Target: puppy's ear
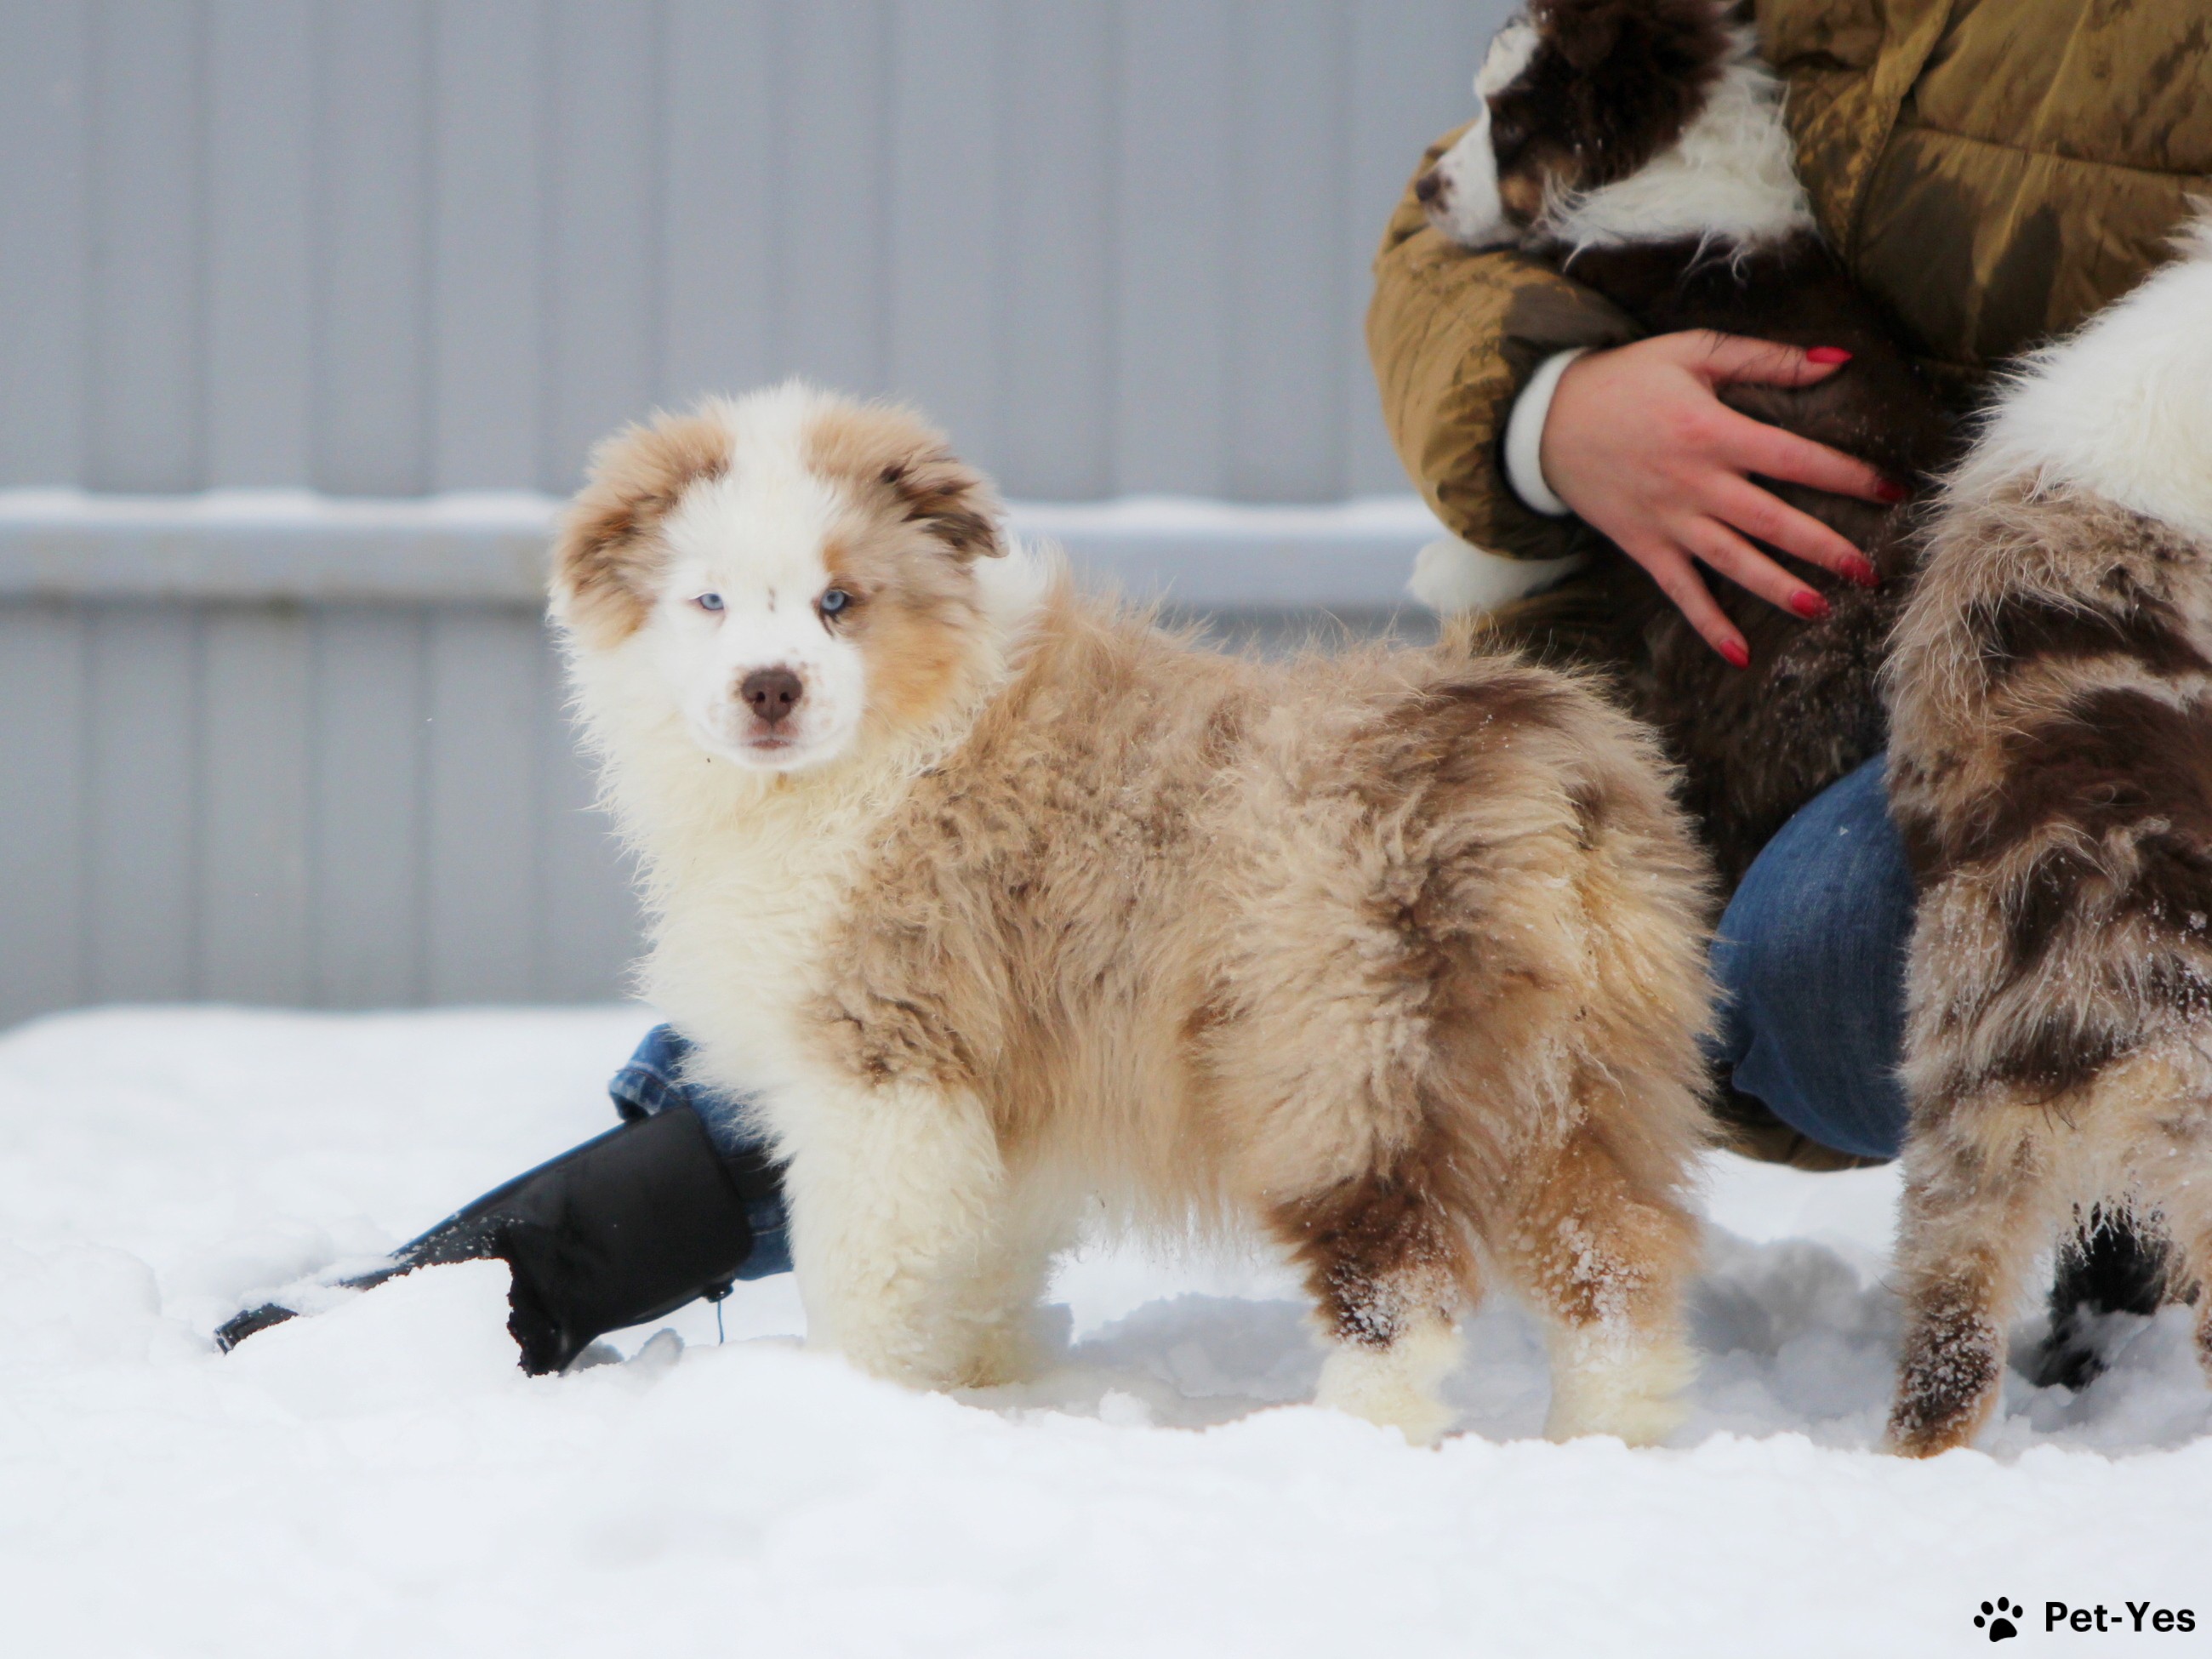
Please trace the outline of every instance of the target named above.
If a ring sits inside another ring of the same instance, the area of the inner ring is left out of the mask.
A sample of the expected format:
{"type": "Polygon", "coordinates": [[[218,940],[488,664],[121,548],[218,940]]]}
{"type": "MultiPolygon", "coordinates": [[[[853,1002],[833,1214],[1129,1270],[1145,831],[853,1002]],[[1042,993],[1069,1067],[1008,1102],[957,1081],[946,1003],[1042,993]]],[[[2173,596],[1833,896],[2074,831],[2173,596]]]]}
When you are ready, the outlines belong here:
{"type": "Polygon", "coordinates": [[[979,556],[999,556],[1006,552],[998,528],[999,503],[988,480],[939,445],[913,456],[886,464],[879,477],[902,505],[906,517],[940,540],[955,556],[965,562],[979,556]]]}
{"type": "Polygon", "coordinates": [[[1006,552],[998,528],[1001,506],[988,479],[954,455],[942,434],[907,410],[880,404],[860,404],[839,401],[818,417],[809,436],[810,463],[814,470],[846,485],[858,501],[893,514],[925,531],[962,563],[1006,552]]]}
{"type": "Polygon", "coordinates": [[[1723,70],[1731,46],[1726,0],[1538,0],[1533,10],[1540,33],[1573,74],[1565,90],[1577,132],[1599,153],[1597,183],[1627,175],[1675,140],[1703,106],[1709,89],[1723,70]]]}
{"type": "Polygon", "coordinates": [[[732,436],[726,425],[706,416],[659,416],[647,424],[629,427],[600,444],[592,454],[587,482],[571,503],[556,538],[553,562],[553,592],[562,616],[572,629],[596,647],[608,648],[631,635],[645,621],[666,552],[659,534],[663,521],[691,485],[726,474],[732,460],[732,436]]]}
{"type": "Polygon", "coordinates": [[[1732,8],[1728,0],[1549,0],[1539,6],[1540,26],[1566,61],[1577,70],[1588,73],[1603,64],[1622,76],[1644,73],[1678,77],[1717,62],[1725,53],[1732,8]]]}
{"type": "Polygon", "coordinates": [[[1613,0],[1600,0],[1599,3],[1559,3],[1550,8],[1551,37],[1564,60],[1578,72],[1587,74],[1611,56],[1619,42],[1622,21],[1620,8],[1613,0]]]}

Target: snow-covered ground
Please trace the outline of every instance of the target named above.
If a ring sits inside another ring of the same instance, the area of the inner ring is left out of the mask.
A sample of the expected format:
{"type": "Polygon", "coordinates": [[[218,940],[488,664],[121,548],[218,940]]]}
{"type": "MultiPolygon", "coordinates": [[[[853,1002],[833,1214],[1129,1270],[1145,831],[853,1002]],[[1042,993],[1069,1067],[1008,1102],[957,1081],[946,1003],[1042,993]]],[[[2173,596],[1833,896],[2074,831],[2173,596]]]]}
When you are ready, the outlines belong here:
{"type": "Polygon", "coordinates": [[[1717,1160],[1709,1197],[1715,1224],[1696,1318],[1705,1360],[1692,1420],[1668,1450],[1537,1440],[1548,1384],[1530,1325],[1503,1304],[1472,1321],[1456,1390],[1464,1431],[1434,1452],[1307,1404],[1319,1366],[1291,1282],[1266,1260],[1095,1250],[1062,1273],[1069,1346],[1054,1374],[1024,1390],[952,1398],[902,1393],[799,1347],[803,1317],[787,1279],[739,1287],[721,1346],[708,1308],[618,1339],[628,1362],[535,1381],[514,1370],[496,1263],[428,1271],[217,1356],[206,1334],[254,1291],[399,1242],[465,1198],[611,1122],[600,1086],[647,1021],[629,1009],[323,1017],[186,1010],[94,1012],[0,1036],[0,1639],[9,1653],[82,1656],[610,1655],[1281,1656],[1959,1654],[1989,1639],[1972,1621],[1984,1600],[2024,1603],[2030,1641],[2189,1648],[2212,1629],[2204,1495],[2212,1486],[2212,1398],[2193,1365],[2185,1313],[2128,1322],[2117,1367],[2078,1400],[2011,1378],[1987,1448],[1913,1466],[1875,1454],[1897,1324],[1882,1279],[1896,1186],[1889,1170],[1814,1176],[1717,1160]],[[2128,1632],[2127,1601],[2197,1611],[2196,1636],[2128,1632]],[[2051,1601],[2106,1608],[2119,1634],[2045,1633],[2051,1601]]]}

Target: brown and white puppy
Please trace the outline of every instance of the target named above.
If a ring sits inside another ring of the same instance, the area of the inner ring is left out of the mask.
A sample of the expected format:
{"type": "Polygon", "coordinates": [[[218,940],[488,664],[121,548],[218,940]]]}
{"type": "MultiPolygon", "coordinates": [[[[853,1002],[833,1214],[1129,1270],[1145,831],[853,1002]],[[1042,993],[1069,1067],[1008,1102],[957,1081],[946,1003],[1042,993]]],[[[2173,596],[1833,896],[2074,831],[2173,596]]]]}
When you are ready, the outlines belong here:
{"type": "Polygon", "coordinates": [[[623,830],[641,856],[653,930],[644,988],[698,1047],[698,1076],[752,1098],[787,1166],[794,1254],[811,1336],[872,1371],[926,1385],[997,1383],[1024,1372],[1048,1263],[1091,1212],[1157,1228],[1253,1223],[1303,1263],[1330,1347],[1322,1398],[1427,1441],[1450,1420],[1437,1394],[1461,1312],[1492,1273],[1527,1296],[1553,1338],[1553,1431],[1662,1437],[1688,1367],[1678,1305],[1697,1237],[1683,1194],[1702,1143],[1703,869],[1650,741],[1579,683],[1507,656],[1380,649],[1284,665],[1224,658],[1073,591],[1059,568],[1006,538],[988,485],[913,416],[788,386],[627,431],[605,445],[559,538],[553,587],[578,703],[623,830]]]}
{"type": "MultiPolygon", "coordinates": [[[[1950,422],[1887,318],[1853,283],[1822,240],[1795,168],[1777,80],[1756,58],[1752,33],[1721,0],[1539,0],[1495,38],[1474,85],[1482,102],[1476,121],[1416,185],[1433,223],[1466,246],[1516,248],[1553,263],[1613,301],[1649,334],[1698,329],[1851,352],[1849,366],[1806,389],[1730,385],[1722,400],[1741,412],[1869,460],[1902,485],[1917,482],[1950,455],[1950,422]]],[[[1886,507],[1762,479],[1783,501],[1832,526],[1869,554],[1880,585],[1860,588],[1779,556],[1832,606],[1826,619],[1804,622],[1725,581],[1716,594],[1752,648],[1749,669],[1735,671],[1713,654],[1643,570],[1608,546],[1594,568],[1609,633],[1589,649],[1613,666],[1635,710],[1658,725],[1685,771],[1686,796],[1730,885],[1796,807],[1881,748],[1884,718],[1874,677],[1912,562],[1910,507],[1886,507]]],[[[1472,586],[1474,572],[1455,583],[1431,569],[1431,587],[1472,586]]]]}
{"type": "Polygon", "coordinates": [[[1911,1107],[1899,1252],[1909,1321],[1890,1436],[1898,1449],[1923,1455],[1967,1442],[1988,1416],[2005,1361],[2005,1326],[2028,1261],[2083,1215],[2130,1211],[2171,1237],[2171,1291],[2196,1296],[2199,1355],[2212,1368],[2212,218],[2194,231],[2182,258],[2030,365],[2001,397],[1985,432],[1945,490],[1921,577],[1885,672],[1893,710],[1889,790],[1921,889],[1911,958],[1905,1076],[1911,1107]]]}

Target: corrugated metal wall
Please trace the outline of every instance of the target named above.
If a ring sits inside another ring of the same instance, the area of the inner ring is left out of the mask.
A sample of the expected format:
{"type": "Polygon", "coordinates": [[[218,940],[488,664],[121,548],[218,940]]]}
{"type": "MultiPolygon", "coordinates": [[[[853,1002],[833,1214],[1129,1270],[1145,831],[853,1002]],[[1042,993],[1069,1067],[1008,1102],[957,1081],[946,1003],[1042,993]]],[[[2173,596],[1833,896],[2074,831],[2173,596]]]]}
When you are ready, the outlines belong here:
{"type": "MultiPolygon", "coordinates": [[[[267,526],[239,526],[228,557],[123,559],[96,534],[82,543],[88,569],[71,585],[0,535],[0,1023],[81,1003],[204,999],[317,1006],[593,1000],[617,995],[638,943],[627,877],[561,710],[561,685],[524,559],[536,549],[526,537],[442,535],[452,568],[383,570],[368,581],[337,562],[440,544],[434,532],[270,539],[267,526]]],[[[1365,595],[1362,560],[1333,577],[1331,560],[1310,556],[1298,574],[1308,597],[1357,630],[1378,627],[1413,545],[1376,539],[1389,567],[1365,595]]],[[[1198,609],[1232,639],[1263,646],[1310,629],[1315,609],[1237,610],[1255,561],[1247,548],[1242,574],[1230,559],[1198,609]]],[[[1089,567],[1145,580],[1145,550],[1100,542],[1089,567]]],[[[1296,562],[1296,550],[1258,544],[1260,561],[1296,562]]],[[[222,534],[201,526],[192,546],[222,534]]]]}
{"type": "Polygon", "coordinates": [[[561,711],[554,665],[536,615],[511,606],[13,603],[0,609],[0,1019],[88,1002],[210,999],[306,1006],[382,1006],[430,1002],[581,1000],[614,995],[635,945],[632,904],[561,711]]]}
{"type": "Polygon", "coordinates": [[[844,387],[916,397],[1018,495],[1060,500],[1163,489],[1268,501],[1321,501],[1403,485],[1376,422],[1358,331],[1373,242],[1422,143],[1466,113],[1472,64],[1503,0],[4,0],[0,28],[0,482],[137,491],[282,483],[372,495],[484,486],[568,489],[591,441],[655,403],[803,371],[844,387]]]}
{"type": "MultiPolygon", "coordinates": [[[[1358,334],[1373,241],[1423,143],[1466,114],[1472,65],[1504,0],[0,0],[0,486],[71,485],[108,494],[280,486],[379,497],[489,487],[569,490],[590,442],[657,404],[795,373],[919,400],[1018,497],[1068,501],[1159,490],[1294,503],[1405,488],[1380,429],[1358,334]]],[[[635,942],[631,907],[566,732],[538,619],[526,605],[392,592],[374,605],[179,591],[167,602],[38,576],[0,592],[0,1020],[87,1000],[209,997],[338,1006],[610,995],[635,942]]]]}

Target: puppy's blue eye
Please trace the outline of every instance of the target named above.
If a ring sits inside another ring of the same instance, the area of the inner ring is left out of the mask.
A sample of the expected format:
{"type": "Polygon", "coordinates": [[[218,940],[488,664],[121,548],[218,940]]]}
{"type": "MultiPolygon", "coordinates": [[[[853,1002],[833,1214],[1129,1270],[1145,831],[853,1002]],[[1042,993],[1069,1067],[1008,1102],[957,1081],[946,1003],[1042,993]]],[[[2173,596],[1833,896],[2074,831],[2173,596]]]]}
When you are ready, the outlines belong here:
{"type": "Polygon", "coordinates": [[[851,595],[844,590],[834,587],[824,592],[817,603],[823,616],[835,616],[846,610],[851,602],[851,595]]]}
{"type": "Polygon", "coordinates": [[[720,612],[725,609],[723,597],[714,592],[697,595],[694,602],[703,611],[710,612],[720,612]]]}

